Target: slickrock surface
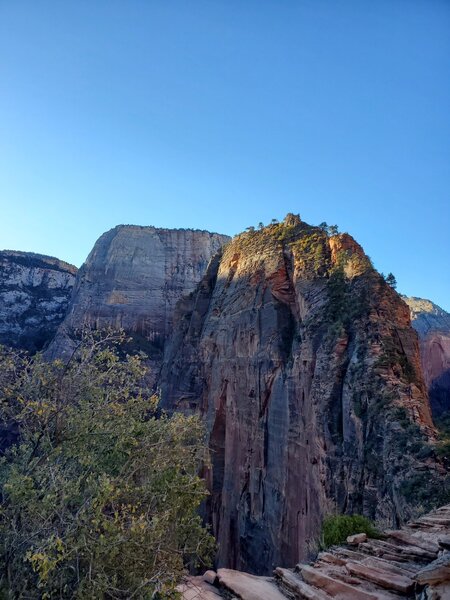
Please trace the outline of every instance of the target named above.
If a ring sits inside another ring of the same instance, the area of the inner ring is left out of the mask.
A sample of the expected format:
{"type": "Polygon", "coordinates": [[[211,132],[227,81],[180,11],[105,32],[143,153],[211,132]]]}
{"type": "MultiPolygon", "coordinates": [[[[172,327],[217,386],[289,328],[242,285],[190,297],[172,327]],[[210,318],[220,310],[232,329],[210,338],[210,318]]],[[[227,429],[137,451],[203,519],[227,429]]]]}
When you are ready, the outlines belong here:
{"type": "Polygon", "coordinates": [[[52,338],[65,315],[77,272],[76,267],[52,257],[31,253],[11,251],[1,251],[0,256],[0,343],[34,352],[43,348],[52,338]]]}
{"type": "Polygon", "coordinates": [[[260,600],[263,598],[266,600],[285,600],[284,596],[280,591],[274,582],[273,578],[268,578],[258,577],[250,574],[228,569],[218,569],[218,576],[219,586],[228,590],[243,600],[260,600]]]}
{"type": "Polygon", "coordinates": [[[179,303],[175,331],[167,346],[161,380],[162,404],[165,409],[200,413],[206,422],[212,454],[212,467],[206,474],[211,493],[206,509],[219,545],[218,565],[267,575],[278,564],[292,566],[314,548],[323,515],[336,507],[338,512],[362,513],[390,527],[408,519],[416,505],[437,502],[444,489],[439,480],[440,467],[428,445],[433,435],[430,408],[420,366],[417,336],[410,324],[409,308],[375,270],[359,245],[347,233],[330,237],[322,230],[291,218],[288,222],[239,235],[227,245],[220,260],[214,261],[194,294],[179,303]]]}
{"type": "Polygon", "coordinates": [[[425,381],[429,389],[431,407],[434,415],[438,416],[445,412],[450,410],[450,314],[445,311],[431,301],[413,297],[409,298],[404,297],[405,301],[410,306],[412,323],[419,335],[422,365],[425,381]]]}
{"type": "Polygon", "coordinates": [[[222,597],[218,589],[204,581],[202,577],[190,577],[177,587],[177,591],[181,593],[183,600],[218,600],[222,597]]]}
{"type": "Polygon", "coordinates": [[[173,311],[176,303],[182,296],[191,292],[202,278],[211,258],[229,238],[225,236],[198,230],[170,229],[122,225],[103,234],[96,243],[85,263],[79,271],[67,316],[51,346],[51,356],[64,356],[72,348],[75,331],[85,325],[97,328],[111,327],[115,329],[123,328],[132,337],[135,348],[145,351],[153,358],[160,358],[164,342],[172,327],[173,311]]]}
{"type": "MultiPolygon", "coordinates": [[[[280,598],[292,600],[404,600],[450,600],[450,552],[439,546],[439,540],[445,538],[450,533],[450,504],[420,519],[410,523],[400,530],[392,530],[384,532],[382,545],[376,540],[369,539],[366,543],[361,543],[356,550],[347,546],[336,546],[319,553],[313,565],[299,564],[294,569],[276,568],[274,573],[280,596],[273,596],[274,580],[266,577],[257,577],[227,569],[219,570],[219,582],[215,589],[224,598],[236,597],[245,600],[280,598]],[[420,552],[425,548],[430,552],[426,557],[420,552]]],[[[208,596],[199,594],[197,600],[207,600],[208,596]]],[[[183,594],[183,600],[190,600],[189,596],[183,594]]]]}

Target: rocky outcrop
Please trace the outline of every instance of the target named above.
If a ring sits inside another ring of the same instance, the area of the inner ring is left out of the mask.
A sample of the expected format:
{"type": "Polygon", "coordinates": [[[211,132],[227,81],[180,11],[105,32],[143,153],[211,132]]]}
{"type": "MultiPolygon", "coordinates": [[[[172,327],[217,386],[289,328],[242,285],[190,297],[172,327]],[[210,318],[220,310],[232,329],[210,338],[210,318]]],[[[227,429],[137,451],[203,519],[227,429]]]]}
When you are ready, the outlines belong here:
{"type": "Polygon", "coordinates": [[[131,346],[147,353],[156,364],[161,357],[165,340],[172,327],[173,311],[176,303],[182,296],[191,292],[202,278],[211,258],[229,238],[225,236],[205,231],[120,225],[107,232],[99,238],[84,264],[79,271],[67,316],[60,328],[49,352],[49,356],[64,356],[70,352],[77,336],[77,331],[86,326],[99,329],[105,328],[122,329],[132,337],[131,346]]]}
{"type": "Polygon", "coordinates": [[[220,568],[213,577],[207,575],[212,584],[205,584],[206,577],[188,577],[179,589],[184,600],[204,600],[234,597],[244,600],[268,599],[313,600],[393,600],[400,597],[411,600],[448,600],[450,596],[450,553],[445,544],[450,532],[450,504],[406,525],[400,530],[382,532],[377,539],[367,539],[355,546],[349,543],[332,547],[318,554],[312,564],[298,564],[292,569],[277,567],[274,572],[275,577],[256,577],[243,572],[220,568]]]}
{"type": "Polygon", "coordinates": [[[65,315],[77,271],[76,267],[54,258],[32,253],[9,251],[1,251],[0,256],[0,343],[32,352],[40,350],[51,340],[65,315]]]}
{"type": "Polygon", "coordinates": [[[360,246],[348,235],[329,236],[325,231],[291,219],[287,222],[237,236],[213,262],[195,292],[178,304],[176,331],[167,345],[161,381],[163,408],[199,413],[207,424],[212,464],[205,472],[211,494],[205,510],[219,544],[218,565],[267,575],[276,564],[294,565],[315,547],[323,515],[332,511],[364,513],[388,527],[400,523],[418,506],[438,502],[444,487],[439,484],[440,470],[432,451],[433,426],[419,359],[417,335],[411,327],[408,306],[372,267],[360,246]]]}
{"type": "Polygon", "coordinates": [[[412,323],[419,335],[422,367],[425,381],[429,390],[430,403],[434,416],[439,417],[445,412],[450,411],[450,314],[445,311],[431,301],[413,297],[409,298],[405,297],[405,302],[410,306],[412,323]]]}

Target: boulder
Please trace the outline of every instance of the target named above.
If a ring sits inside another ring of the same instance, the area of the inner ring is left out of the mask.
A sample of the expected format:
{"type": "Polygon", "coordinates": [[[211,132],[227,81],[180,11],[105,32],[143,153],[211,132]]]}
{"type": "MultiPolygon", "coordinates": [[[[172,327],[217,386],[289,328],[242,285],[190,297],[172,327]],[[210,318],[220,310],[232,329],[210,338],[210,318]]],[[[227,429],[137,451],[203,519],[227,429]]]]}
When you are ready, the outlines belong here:
{"type": "Polygon", "coordinates": [[[367,541],[367,535],[364,533],[361,533],[357,534],[351,535],[346,538],[346,542],[350,545],[358,545],[359,543],[363,543],[367,541]]]}
{"type": "Polygon", "coordinates": [[[243,600],[286,600],[285,596],[279,590],[272,578],[254,576],[250,574],[228,569],[219,569],[217,573],[219,584],[234,594],[239,598],[243,600]]]}
{"type": "Polygon", "coordinates": [[[216,581],[217,577],[217,573],[215,571],[211,570],[207,570],[203,575],[203,580],[211,585],[214,585],[216,581]]]}
{"type": "Polygon", "coordinates": [[[450,553],[445,553],[444,555],[427,565],[418,572],[415,577],[416,581],[421,585],[429,584],[432,585],[440,584],[446,582],[450,582],[450,553]]]}

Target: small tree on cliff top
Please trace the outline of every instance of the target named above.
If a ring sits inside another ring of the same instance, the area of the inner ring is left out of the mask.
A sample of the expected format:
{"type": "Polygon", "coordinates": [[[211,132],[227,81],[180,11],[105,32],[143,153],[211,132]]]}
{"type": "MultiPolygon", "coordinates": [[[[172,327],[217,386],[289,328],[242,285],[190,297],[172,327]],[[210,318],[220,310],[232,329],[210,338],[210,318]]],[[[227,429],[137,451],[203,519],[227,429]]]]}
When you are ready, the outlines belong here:
{"type": "Polygon", "coordinates": [[[197,510],[206,493],[203,481],[197,476],[199,466],[205,459],[202,427],[196,418],[179,416],[155,418],[156,399],[148,395],[142,385],[144,370],[140,357],[129,357],[120,362],[114,349],[92,338],[84,341],[69,364],[44,362],[41,357],[18,362],[5,352],[2,357],[1,400],[11,416],[18,423],[20,443],[8,450],[2,460],[0,473],[3,495],[0,516],[0,537],[1,587],[14,597],[39,598],[169,598],[186,565],[207,561],[213,549],[213,539],[202,526],[197,510]]]}
{"type": "Polygon", "coordinates": [[[392,287],[394,289],[398,288],[397,287],[397,282],[395,276],[390,272],[386,277],[385,279],[386,283],[392,287]]]}

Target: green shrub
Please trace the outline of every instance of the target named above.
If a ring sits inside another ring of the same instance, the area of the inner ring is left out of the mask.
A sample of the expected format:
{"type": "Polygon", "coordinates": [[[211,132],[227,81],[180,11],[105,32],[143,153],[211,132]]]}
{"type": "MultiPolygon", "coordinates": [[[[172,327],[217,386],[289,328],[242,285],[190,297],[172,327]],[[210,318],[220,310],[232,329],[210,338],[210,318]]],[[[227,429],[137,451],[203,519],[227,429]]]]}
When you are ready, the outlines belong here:
{"type": "Polygon", "coordinates": [[[19,430],[19,443],[9,448],[0,461],[0,486],[3,492],[0,516],[0,599],[7,590],[10,598],[83,598],[87,599],[172,598],[174,587],[188,567],[207,566],[214,549],[214,542],[197,512],[207,493],[198,471],[207,459],[203,428],[198,419],[178,414],[171,416],[157,414],[157,400],[144,386],[145,369],[140,357],[129,356],[122,360],[107,339],[86,338],[67,365],[59,361],[47,363],[39,355],[16,366],[13,357],[0,351],[0,401],[19,430]]]}
{"type": "Polygon", "coordinates": [[[354,534],[365,533],[370,537],[375,538],[379,537],[379,533],[373,523],[368,518],[361,515],[333,515],[325,518],[322,525],[321,544],[323,548],[327,548],[333,545],[344,543],[347,537],[354,534]]]}

